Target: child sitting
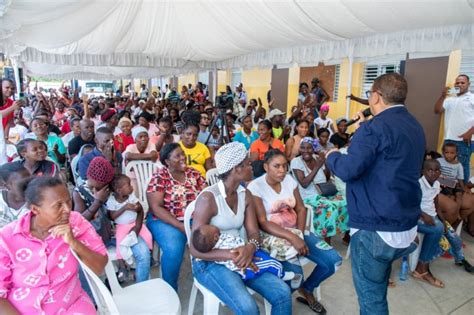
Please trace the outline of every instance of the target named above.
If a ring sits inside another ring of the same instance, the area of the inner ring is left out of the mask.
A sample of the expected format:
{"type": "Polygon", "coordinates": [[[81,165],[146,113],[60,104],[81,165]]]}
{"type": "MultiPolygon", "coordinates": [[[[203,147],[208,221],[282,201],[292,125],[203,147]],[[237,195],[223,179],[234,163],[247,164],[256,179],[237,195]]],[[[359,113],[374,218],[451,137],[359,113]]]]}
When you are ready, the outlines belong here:
{"type": "Polygon", "coordinates": [[[441,191],[442,195],[440,198],[440,207],[445,214],[446,219],[455,229],[462,220],[467,221],[467,217],[474,211],[474,196],[469,191],[468,187],[465,186],[464,181],[463,167],[456,158],[457,154],[457,146],[452,143],[445,143],[443,146],[443,157],[436,159],[440,162],[441,172],[440,181],[442,189],[441,191]]]}
{"type": "Polygon", "coordinates": [[[111,184],[112,193],[107,201],[106,205],[109,214],[116,224],[116,240],[117,246],[116,255],[119,260],[120,268],[119,272],[127,274],[123,260],[124,259],[130,264],[136,261],[136,282],[145,281],[149,279],[150,269],[150,249],[152,249],[152,235],[143,223],[144,212],[141,204],[133,192],[130,180],[127,176],[123,175],[116,176],[111,184]]]}
{"type": "Polygon", "coordinates": [[[436,160],[426,160],[423,169],[423,176],[419,181],[422,192],[422,204],[421,202],[422,218],[427,215],[440,218],[444,225],[445,229],[445,236],[451,246],[456,265],[463,266],[466,271],[472,273],[474,272],[474,268],[464,257],[461,238],[457,235],[452,227],[445,219],[442,212],[438,208],[438,198],[440,190],[440,183],[436,180],[440,177],[441,169],[440,163],[436,160]]]}
{"type": "MultiPolygon", "coordinates": [[[[302,276],[300,275],[296,275],[292,272],[284,272],[283,269],[282,264],[268,255],[268,254],[261,250],[257,250],[254,255],[253,263],[255,268],[250,267],[245,270],[240,270],[232,260],[224,261],[216,261],[216,263],[224,264],[227,268],[240,274],[244,280],[249,280],[259,276],[266,271],[276,275],[285,281],[292,280],[292,287],[297,288],[301,282],[302,276]]],[[[203,225],[193,232],[192,239],[193,245],[195,249],[203,253],[207,253],[213,249],[235,249],[245,245],[244,241],[241,237],[226,233],[221,233],[217,227],[212,225],[203,225]]]]}

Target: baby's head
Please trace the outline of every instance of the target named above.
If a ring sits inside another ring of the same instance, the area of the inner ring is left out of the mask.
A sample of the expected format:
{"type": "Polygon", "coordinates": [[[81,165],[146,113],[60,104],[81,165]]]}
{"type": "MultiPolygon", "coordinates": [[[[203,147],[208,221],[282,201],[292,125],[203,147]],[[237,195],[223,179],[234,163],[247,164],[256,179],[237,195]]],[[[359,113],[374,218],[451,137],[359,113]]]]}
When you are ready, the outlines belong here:
{"type": "Polygon", "coordinates": [[[132,194],[133,192],[133,188],[131,184],[130,178],[122,174],[120,175],[116,175],[113,180],[111,184],[111,189],[114,194],[121,196],[126,197],[132,194]]]}
{"type": "Polygon", "coordinates": [[[219,240],[220,232],[216,226],[212,225],[202,225],[193,232],[192,237],[192,242],[195,249],[202,253],[205,253],[211,251],[219,240]]]}

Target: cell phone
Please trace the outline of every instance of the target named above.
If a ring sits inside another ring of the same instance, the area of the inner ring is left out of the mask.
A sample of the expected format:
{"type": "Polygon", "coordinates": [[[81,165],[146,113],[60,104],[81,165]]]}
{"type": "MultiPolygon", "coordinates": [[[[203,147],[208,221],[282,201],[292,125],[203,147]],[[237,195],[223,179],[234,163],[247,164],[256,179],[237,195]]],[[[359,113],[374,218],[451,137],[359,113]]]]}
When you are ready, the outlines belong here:
{"type": "Polygon", "coordinates": [[[438,178],[438,180],[440,182],[441,186],[444,186],[450,188],[455,188],[457,184],[457,180],[452,178],[443,178],[442,177],[438,178]]]}
{"type": "Polygon", "coordinates": [[[458,87],[454,87],[450,89],[449,89],[448,93],[451,95],[455,95],[459,94],[460,90],[460,88],[458,87]]]}

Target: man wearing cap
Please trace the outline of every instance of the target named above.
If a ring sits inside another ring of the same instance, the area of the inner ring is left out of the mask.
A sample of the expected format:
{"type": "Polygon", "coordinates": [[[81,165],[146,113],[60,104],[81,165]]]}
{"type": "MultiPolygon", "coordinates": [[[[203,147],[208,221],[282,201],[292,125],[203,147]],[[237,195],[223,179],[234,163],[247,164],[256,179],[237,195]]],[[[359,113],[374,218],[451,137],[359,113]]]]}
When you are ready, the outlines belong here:
{"type": "Polygon", "coordinates": [[[269,113],[268,119],[271,121],[273,127],[272,128],[273,137],[283,142],[285,137],[289,134],[291,130],[290,130],[289,126],[284,127],[284,116],[286,112],[282,112],[281,110],[277,109],[272,109],[269,113]]]}
{"type": "Polygon", "coordinates": [[[343,117],[336,119],[337,131],[337,132],[331,136],[330,141],[335,147],[340,149],[347,145],[349,141],[349,134],[345,131],[347,131],[347,119],[343,117]]]}
{"type": "Polygon", "coordinates": [[[347,184],[346,192],[351,232],[350,248],[351,252],[353,280],[358,297],[361,314],[388,314],[388,305],[386,297],[392,262],[413,252],[416,247],[417,224],[421,213],[420,207],[422,194],[418,181],[422,167],[426,142],[423,129],[417,121],[407,110],[403,104],[407,94],[407,81],[397,73],[389,73],[377,78],[368,92],[370,109],[375,117],[367,121],[361,111],[357,114],[360,124],[352,139],[347,154],[342,154],[336,149],[329,150],[326,154],[326,167],[347,184]]]}

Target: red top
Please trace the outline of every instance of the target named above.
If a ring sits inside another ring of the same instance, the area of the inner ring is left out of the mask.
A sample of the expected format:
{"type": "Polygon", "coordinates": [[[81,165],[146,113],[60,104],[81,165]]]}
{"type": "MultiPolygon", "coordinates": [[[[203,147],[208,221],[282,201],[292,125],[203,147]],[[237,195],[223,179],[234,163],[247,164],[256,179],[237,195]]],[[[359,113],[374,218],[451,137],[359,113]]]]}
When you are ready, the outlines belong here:
{"type": "MultiPolygon", "coordinates": [[[[13,120],[14,116],[14,114],[12,111],[11,113],[3,117],[2,120],[3,128],[5,129],[9,122],[9,121],[13,120]]],[[[14,102],[12,99],[8,98],[7,97],[5,105],[3,106],[0,107],[0,110],[4,110],[12,106],[14,102]]]]}
{"type": "Polygon", "coordinates": [[[123,133],[119,133],[121,134],[116,135],[114,139],[114,143],[115,149],[121,153],[123,153],[128,146],[135,143],[132,135],[128,136],[123,133]]]}

